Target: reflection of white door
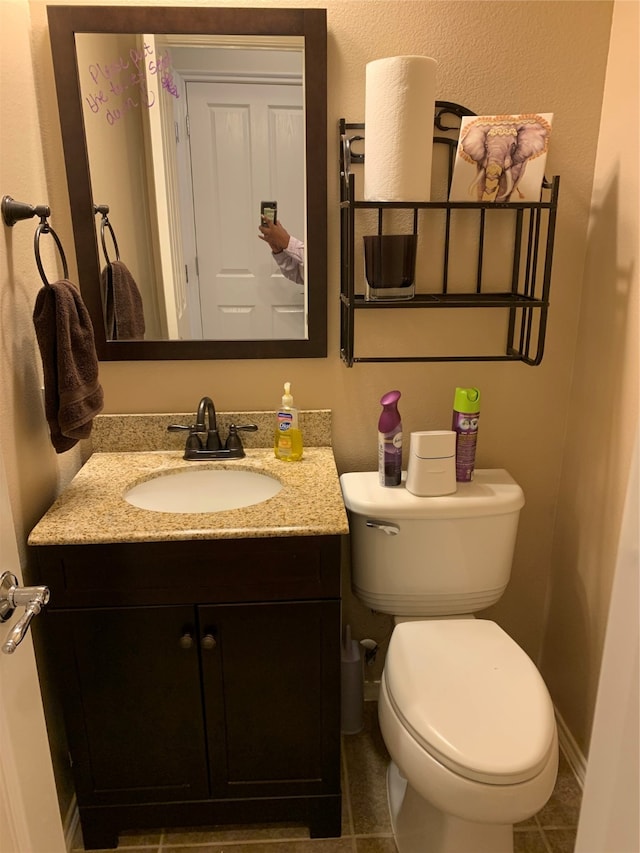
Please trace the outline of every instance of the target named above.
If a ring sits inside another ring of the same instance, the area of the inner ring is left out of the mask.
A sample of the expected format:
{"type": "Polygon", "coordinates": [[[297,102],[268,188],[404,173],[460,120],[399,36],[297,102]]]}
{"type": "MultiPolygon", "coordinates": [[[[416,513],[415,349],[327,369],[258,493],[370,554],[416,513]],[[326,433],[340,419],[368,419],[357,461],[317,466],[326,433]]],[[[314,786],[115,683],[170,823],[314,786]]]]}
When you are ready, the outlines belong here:
{"type": "Polygon", "coordinates": [[[304,288],[285,279],[279,271],[266,244],[258,238],[261,200],[274,199],[278,201],[278,218],[289,232],[304,240],[304,119],[302,86],[243,83],[219,83],[187,82],[187,92],[203,335],[204,339],[300,339],[306,337],[304,288]]]}
{"type": "MultiPolygon", "coordinates": [[[[152,185],[150,196],[155,202],[155,216],[151,217],[154,247],[160,281],[156,285],[163,299],[167,337],[172,340],[191,339],[189,292],[182,247],[182,232],[180,198],[180,172],[181,162],[178,150],[180,142],[174,117],[174,106],[180,107],[180,94],[172,95],[159,86],[158,78],[150,73],[149,67],[145,66],[148,90],[154,94],[156,108],[147,110],[142,114],[145,120],[152,165],[148,177],[152,185]]],[[[165,48],[162,39],[150,34],[144,34],[144,43],[154,56],[161,56],[165,48]]],[[[177,74],[175,82],[178,86],[182,82],[177,74]]]]}
{"type": "MultiPolygon", "coordinates": [[[[0,654],[0,849],[5,853],[64,853],[66,850],[58,805],[30,631],[13,655],[0,654]]],[[[11,571],[22,583],[8,494],[4,465],[0,457],[0,572],[11,571]]],[[[0,625],[0,646],[19,615],[18,611],[12,619],[0,625]]]]}

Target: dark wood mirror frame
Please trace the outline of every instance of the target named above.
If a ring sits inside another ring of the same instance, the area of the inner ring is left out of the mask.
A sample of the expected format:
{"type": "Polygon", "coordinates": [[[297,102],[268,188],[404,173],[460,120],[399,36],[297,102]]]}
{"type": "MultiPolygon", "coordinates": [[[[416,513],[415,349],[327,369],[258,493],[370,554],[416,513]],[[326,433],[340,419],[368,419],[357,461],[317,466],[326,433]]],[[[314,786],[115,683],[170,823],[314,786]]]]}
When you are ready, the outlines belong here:
{"type": "Polygon", "coordinates": [[[98,358],[103,361],[120,360],[234,359],[257,358],[319,358],[327,355],[327,201],[326,152],[327,148],[326,9],[314,9],[87,6],[48,6],[47,11],[73,227],[80,288],[93,322],[98,358]],[[305,250],[308,294],[308,338],[303,340],[185,341],[108,341],[105,335],[100,290],[100,267],[75,46],[75,33],[181,33],[190,34],[303,36],[305,40],[304,65],[306,140],[307,234],[313,237],[305,250]]]}

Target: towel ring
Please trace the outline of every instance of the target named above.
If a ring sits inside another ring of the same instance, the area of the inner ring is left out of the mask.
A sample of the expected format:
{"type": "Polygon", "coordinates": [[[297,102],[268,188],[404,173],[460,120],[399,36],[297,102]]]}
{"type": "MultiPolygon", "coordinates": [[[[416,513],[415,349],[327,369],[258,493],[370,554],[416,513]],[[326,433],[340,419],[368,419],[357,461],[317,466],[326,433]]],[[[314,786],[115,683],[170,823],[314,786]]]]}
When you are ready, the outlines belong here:
{"type": "Polygon", "coordinates": [[[37,227],[34,238],[34,250],[36,262],[40,275],[44,283],[45,287],[49,287],[50,285],[45,273],[41,260],[39,244],[41,234],[51,234],[55,242],[62,261],[64,276],[65,280],[69,278],[67,262],[61,242],[53,228],[50,227],[44,216],[37,227]]]}
{"type": "Polygon", "coordinates": [[[105,231],[105,227],[108,228],[114,248],[117,262],[120,260],[119,249],[113,228],[108,218],[109,209],[109,205],[94,205],[94,213],[100,213],[102,217],[100,225],[100,229],[101,243],[106,264],[108,265],[111,263],[106,246],[105,231]]]}

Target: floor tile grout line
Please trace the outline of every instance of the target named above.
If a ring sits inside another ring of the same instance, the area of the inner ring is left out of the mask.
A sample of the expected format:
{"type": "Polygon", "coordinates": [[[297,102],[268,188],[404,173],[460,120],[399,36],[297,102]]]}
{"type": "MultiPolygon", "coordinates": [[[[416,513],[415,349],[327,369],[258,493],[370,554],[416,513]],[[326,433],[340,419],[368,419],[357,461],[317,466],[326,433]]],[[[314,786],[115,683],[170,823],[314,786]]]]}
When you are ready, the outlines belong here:
{"type": "Polygon", "coordinates": [[[348,814],[349,832],[352,839],[351,845],[353,853],[357,853],[357,843],[355,837],[355,830],[353,814],[353,808],[351,798],[351,790],[348,766],[347,753],[344,742],[344,738],[341,738],[341,760],[343,768],[345,787],[345,797],[347,802],[348,814]]]}
{"type": "Polygon", "coordinates": [[[542,837],[547,853],[553,853],[553,850],[547,838],[546,834],[543,829],[541,832],[542,837]]]}
{"type": "Polygon", "coordinates": [[[388,833],[380,832],[372,832],[370,833],[359,833],[354,836],[357,839],[369,839],[374,838],[385,839],[394,838],[392,831],[388,833]]]}
{"type": "Polygon", "coordinates": [[[553,851],[546,836],[545,832],[541,824],[537,814],[534,817],[535,824],[537,827],[538,831],[542,838],[543,844],[545,848],[546,853],[553,853],[553,851]]]}

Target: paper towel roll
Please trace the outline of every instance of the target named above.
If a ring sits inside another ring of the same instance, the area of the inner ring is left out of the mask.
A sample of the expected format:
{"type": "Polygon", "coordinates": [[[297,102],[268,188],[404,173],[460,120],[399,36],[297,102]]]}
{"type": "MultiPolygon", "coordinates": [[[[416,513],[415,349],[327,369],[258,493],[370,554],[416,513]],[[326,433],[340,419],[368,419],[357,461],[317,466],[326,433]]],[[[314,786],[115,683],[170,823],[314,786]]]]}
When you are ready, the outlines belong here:
{"type": "Polygon", "coordinates": [[[437,61],[426,56],[397,56],[376,60],[366,64],[365,144],[364,198],[369,201],[430,201],[430,192],[435,100],[435,84],[437,61]]]}

